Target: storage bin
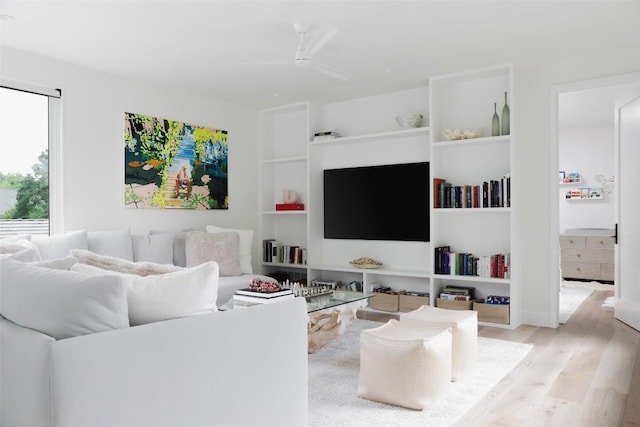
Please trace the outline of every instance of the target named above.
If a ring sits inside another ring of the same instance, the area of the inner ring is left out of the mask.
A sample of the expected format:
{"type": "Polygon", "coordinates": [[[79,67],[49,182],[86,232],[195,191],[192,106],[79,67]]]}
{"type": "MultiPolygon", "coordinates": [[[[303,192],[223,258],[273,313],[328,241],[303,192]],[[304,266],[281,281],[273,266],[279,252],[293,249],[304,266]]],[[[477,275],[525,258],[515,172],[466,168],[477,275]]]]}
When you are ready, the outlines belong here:
{"type": "Polygon", "coordinates": [[[488,322],[502,324],[510,324],[510,306],[507,304],[487,304],[480,301],[475,301],[473,304],[473,309],[478,312],[478,321],[488,322]]]}
{"type": "Polygon", "coordinates": [[[445,300],[447,299],[437,298],[436,303],[436,307],[445,309],[462,310],[473,310],[473,300],[469,301],[445,300]]]}
{"type": "Polygon", "coordinates": [[[380,310],[382,311],[397,312],[399,308],[399,294],[374,293],[376,294],[371,298],[369,306],[374,309],[380,310]]]}
{"type": "Polygon", "coordinates": [[[407,312],[415,310],[419,308],[423,305],[430,305],[430,299],[428,294],[422,295],[411,295],[399,294],[399,312],[407,312]]]}

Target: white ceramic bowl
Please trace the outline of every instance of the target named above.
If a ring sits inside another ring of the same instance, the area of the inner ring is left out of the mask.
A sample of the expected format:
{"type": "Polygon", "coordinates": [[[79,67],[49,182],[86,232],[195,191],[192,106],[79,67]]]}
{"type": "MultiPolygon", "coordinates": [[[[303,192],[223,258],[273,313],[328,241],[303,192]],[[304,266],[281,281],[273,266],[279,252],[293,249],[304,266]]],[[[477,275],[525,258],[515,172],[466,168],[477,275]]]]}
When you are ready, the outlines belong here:
{"type": "Polygon", "coordinates": [[[395,117],[395,119],[399,125],[403,129],[408,129],[417,127],[421,122],[424,117],[420,114],[403,114],[395,117]]]}

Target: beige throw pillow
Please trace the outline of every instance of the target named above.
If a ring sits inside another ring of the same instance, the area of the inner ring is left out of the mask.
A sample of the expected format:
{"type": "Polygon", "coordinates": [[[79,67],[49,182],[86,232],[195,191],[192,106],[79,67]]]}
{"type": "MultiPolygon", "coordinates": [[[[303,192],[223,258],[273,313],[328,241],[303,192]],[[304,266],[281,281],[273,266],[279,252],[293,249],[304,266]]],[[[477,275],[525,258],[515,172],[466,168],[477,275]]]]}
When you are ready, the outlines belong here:
{"type": "Polygon", "coordinates": [[[252,263],[253,230],[245,229],[233,229],[220,227],[212,225],[206,225],[206,231],[210,233],[235,232],[239,233],[239,256],[241,271],[245,274],[253,274],[252,263]]]}
{"type": "Polygon", "coordinates": [[[220,276],[237,276],[242,274],[239,258],[239,236],[237,232],[212,233],[195,231],[186,234],[186,242],[185,247],[187,267],[191,267],[196,266],[208,261],[214,261],[219,264],[220,272],[220,276]]]}

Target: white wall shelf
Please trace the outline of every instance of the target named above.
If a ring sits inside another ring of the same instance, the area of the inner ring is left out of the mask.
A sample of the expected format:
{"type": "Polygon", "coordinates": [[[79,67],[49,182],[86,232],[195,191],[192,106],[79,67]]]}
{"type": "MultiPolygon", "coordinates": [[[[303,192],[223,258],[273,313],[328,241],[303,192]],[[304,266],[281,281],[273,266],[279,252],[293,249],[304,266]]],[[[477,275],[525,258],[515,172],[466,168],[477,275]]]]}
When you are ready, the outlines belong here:
{"type": "Polygon", "coordinates": [[[274,210],[270,211],[264,211],[260,213],[263,215],[274,215],[278,216],[297,215],[306,215],[308,211],[304,210],[297,210],[277,211],[274,210]]]}
{"type": "Polygon", "coordinates": [[[297,269],[307,269],[307,265],[304,264],[286,263],[262,262],[262,265],[266,267],[290,268],[297,269]]]}
{"type": "Polygon", "coordinates": [[[356,142],[356,143],[399,137],[403,137],[417,135],[428,135],[430,128],[428,127],[417,127],[417,128],[397,130],[393,131],[381,132],[360,135],[348,136],[317,141],[310,141],[310,145],[325,145],[351,143],[356,142]]]}
{"type": "Polygon", "coordinates": [[[446,215],[459,213],[462,214],[482,215],[486,214],[507,213],[507,214],[511,212],[511,208],[507,207],[498,207],[476,208],[467,208],[464,207],[460,208],[433,208],[431,213],[437,215],[445,214],[446,215]]]}
{"type": "Polygon", "coordinates": [[[510,135],[501,136],[482,137],[459,140],[450,140],[438,141],[433,143],[433,148],[436,149],[445,148],[454,146],[477,145],[500,144],[508,144],[510,140],[510,135]]]}
{"type": "Polygon", "coordinates": [[[304,156],[296,156],[298,157],[276,158],[262,160],[262,163],[267,164],[278,164],[282,163],[299,162],[306,162],[308,157],[304,156]]]}
{"type": "Polygon", "coordinates": [[[511,280],[507,279],[487,277],[470,276],[462,275],[454,275],[434,274],[432,277],[435,279],[439,279],[455,281],[468,282],[475,282],[480,284],[484,283],[488,283],[499,284],[507,286],[511,284],[511,280]]]}
{"type": "Polygon", "coordinates": [[[397,270],[385,268],[367,269],[361,269],[347,265],[343,266],[333,265],[310,265],[309,268],[311,269],[327,271],[342,272],[356,273],[364,275],[379,275],[388,276],[409,277],[430,278],[432,274],[428,271],[412,270],[397,270]]]}

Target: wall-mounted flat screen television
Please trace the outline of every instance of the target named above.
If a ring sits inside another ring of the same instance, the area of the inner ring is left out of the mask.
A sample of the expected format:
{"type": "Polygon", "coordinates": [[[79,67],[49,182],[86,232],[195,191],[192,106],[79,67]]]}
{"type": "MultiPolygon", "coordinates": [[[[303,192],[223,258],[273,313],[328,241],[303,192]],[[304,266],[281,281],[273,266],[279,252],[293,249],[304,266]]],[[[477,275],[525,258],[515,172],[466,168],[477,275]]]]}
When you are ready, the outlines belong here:
{"type": "Polygon", "coordinates": [[[430,238],[429,219],[430,182],[429,171],[429,162],[420,162],[348,168],[330,169],[324,170],[324,237],[328,239],[349,239],[428,242],[430,238]]]}

